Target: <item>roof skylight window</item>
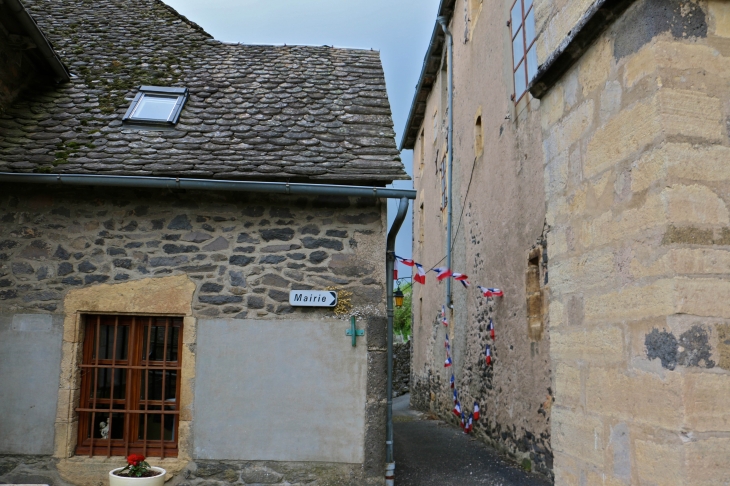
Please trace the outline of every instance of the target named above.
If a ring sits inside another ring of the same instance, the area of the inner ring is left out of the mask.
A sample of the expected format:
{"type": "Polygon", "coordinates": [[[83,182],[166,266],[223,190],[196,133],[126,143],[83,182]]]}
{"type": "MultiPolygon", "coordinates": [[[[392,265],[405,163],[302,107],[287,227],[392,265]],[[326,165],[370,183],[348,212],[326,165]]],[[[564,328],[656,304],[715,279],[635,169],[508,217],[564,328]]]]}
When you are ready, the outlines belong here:
{"type": "Polygon", "coordinates": [[[141,124],[174,125],[178,120],[184,104],[188,97],[188,88],[141,86],[131,105],[124,116],[123,121],[128,123],[141,124]]]}

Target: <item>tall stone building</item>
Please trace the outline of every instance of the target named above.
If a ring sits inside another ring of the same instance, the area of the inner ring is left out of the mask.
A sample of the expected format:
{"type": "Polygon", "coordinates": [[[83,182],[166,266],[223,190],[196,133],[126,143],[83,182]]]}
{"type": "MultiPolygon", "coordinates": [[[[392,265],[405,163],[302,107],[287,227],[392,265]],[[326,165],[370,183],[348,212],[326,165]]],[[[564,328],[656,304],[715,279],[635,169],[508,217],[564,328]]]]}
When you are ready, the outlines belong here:
{"type": "Polygon", "coordinates": [[[501,448],[525,465],[554,478],[556,484],[724,484],[730,480],[727,401],[730,384],[728,290],[730,286],[728,134],[730,110],[730,3],[716,0],[557,1],[551,0],[443,0],[438,13],[453,39],[453,63],[448,63],[448,36],[437,21],[401,146],[414,151],[414,180],[419,193],[414,213],[414,259],[430,268],[447,255],[448,189],[452,179],[452,270],[468,274],[474,284],[502,288],[506,296],[487,301],[475,290],[454,287],[448,330],[438,320],[446,289],[431,277],[414,294],[413,404],[449,417],[452,403],[443,357],[444,332],[451,336],[455,373],[463,404],[480,401],[482,417],[475,428],[476,436],[501,448]],[[453,116],[452,154],[448,154],[448,115],[453,116]],[[492,342],[484,327],[492,317],[497,338],[492,342]],[[485,345],[490,344],[495,364],[485,365],[485,345]],[[447,86],[450,70],[453,74],[453,92],[447,86]]]}
{"type": "Polygon", "coordinates": [[[397,151],[379,54],[372,51],[323,47],[237,45],[217,42],[200,28],[158,0],[53,1],[3,0],[0,11],[0,482],[97,485],[132,452],[148,455],[150,464],[163,466],[176,484],[296,484],[383,484],[386,454],[386,197],[400,197],[402,214],[414,192],[385,189],[387,182],[407,178],[397,151]],[[301,307],[290,301],[290,290],[338,292],[338,307],[301,307]],[[354,315],[356,336],[349,335],[354,315]]]}

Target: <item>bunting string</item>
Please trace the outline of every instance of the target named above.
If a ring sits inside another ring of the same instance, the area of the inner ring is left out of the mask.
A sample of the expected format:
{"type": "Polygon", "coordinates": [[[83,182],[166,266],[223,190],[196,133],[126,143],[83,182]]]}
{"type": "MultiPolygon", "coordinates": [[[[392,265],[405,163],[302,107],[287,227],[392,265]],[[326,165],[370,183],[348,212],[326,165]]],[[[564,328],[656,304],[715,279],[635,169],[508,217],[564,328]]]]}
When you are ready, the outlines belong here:
{"type": "MultiPolygon", "coordinates": [[[[480,410],[478,402],[474,402],[472,411],[467,415],[459,400],[459,395],[453,370],[451,371],[449,385],[452,390],[454,406],[452,411],[457,418],[464,433],[468,434],[472,432],[474,421],[478,421],[480,417],[480,410]]],[[[450,268],[434,266],[428,270],[435,272],[437,281],[441,282],[449,277],[463,284],[464,288],[469,288],[471,285],[466,274],[452,272],[450,268]]],[[[449,323],[448,323],[445,305],[441,306],[440,322],[447,328],[444,345],[445,349],[445,355],[444,368],[450,368],[454,364],[451,355],[451,345],[448,332],[449,323]]],[[[424,286],[426,281],[426,273],[423,266],[411,259],[405,259],[394,254],[396,260],[404,265],[415,268],[416,273],[413,277],[414,281],[424,286]]],[[[504,297],[504,292],[500,289],[477,285],[476,287],[482,296],[490,300],[496,297],[504,297]]],[[[487,366],[493,366],[492,346],[485,344],[484,358],[487,366]]],[[[487,328],[488,333],[493,346],[495,340],[495,329],[493,320],[490,316],[487,328]]]]}

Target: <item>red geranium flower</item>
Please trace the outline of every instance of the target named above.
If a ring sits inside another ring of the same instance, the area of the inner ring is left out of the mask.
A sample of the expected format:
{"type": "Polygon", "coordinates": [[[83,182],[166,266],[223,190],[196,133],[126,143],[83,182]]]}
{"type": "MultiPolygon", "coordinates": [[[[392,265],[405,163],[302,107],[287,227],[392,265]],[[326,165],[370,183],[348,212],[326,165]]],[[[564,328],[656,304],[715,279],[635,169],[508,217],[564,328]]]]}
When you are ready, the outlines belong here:
{"type": "Polygon", "coordinates": [[[131,454],[127,457],[127,461],[129,465],[134,466],[138,466],[140,462],[144,461],[145,460],[145,456],[141,454],[131,454]]]}

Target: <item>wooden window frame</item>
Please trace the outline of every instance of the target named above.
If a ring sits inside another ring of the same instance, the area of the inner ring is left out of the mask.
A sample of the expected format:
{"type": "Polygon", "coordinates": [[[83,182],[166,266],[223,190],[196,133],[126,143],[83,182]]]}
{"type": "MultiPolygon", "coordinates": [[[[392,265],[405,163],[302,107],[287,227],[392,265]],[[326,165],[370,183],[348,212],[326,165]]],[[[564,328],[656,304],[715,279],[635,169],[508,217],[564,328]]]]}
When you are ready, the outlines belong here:
{"type": "Polygon", "coordinates": [[[132,453],[139,453],[147,456],[178,457],[183,339],[183,316],[142,316],[95,314],[84,316],[85,335],[82,347],[81,380],[81,392],[77,411],[79,419],[76,455],[87,455],[126,456],[132,453]],[[97,414],[108,414],[109,435],[112,435],[113,414],[124,414],[123,439],[112,439],[94,438],[94,431],[87,437],[97,414]],[[162,354],[164,360],[149,360],[142,357],[144,343],[150,351],[152,328],[160,325],[160,320],[164,320],[165,327],[162,354]],[[99,359],[100,329],[103,319],[114,318],[114,335],[112,347],[112,359],[99,359]],[[150,377],[149,371],[162,371],[161,400],[149,399],[149,383],[144,391],[141,377],[150,377]],[[103,368],[111,370],[110,399],[97,398],[97,390],[92,390],[93,384],[98,384],[99,372],[103,368]],[[127,359],[117,359],[117,341],[120,326],[129,326],[128,336],[127,359]],[[115,372],[119,368],[127,371],[124,399],[114,398],[115,372]],[[160,440],[147,439],[147,421],[152,414],[160,416],[160,440]],[[169,327],[178,327],[176,360],[167,360],[169,327]],[[166,400],[165,383],[168,372],[176,372],[175,395],[173,403],[166,400]],[[167,415],[174,416],[171,440],[164,440],[164,422],[167,415]],[[144,419],[143,438],[134,437],[144,419]],[[120,318],[132,321],[128,324],[120,322],[120,318]],[[145,324],[147,328],[147,335],[143,336],[145,324]],[[123,404],[123,408],[112,408],[123,404]],[[158,406],[159,410],[149,409],[158,406]]]}
{"type": "Polygon", "coordinates": [[[513,54],[510,60],[512,67],[513,77],[513,99],[516,104],[529,92],[528,88],[530,80],[528,65],[528,54],[536,42],[537,36],[535,30],[535,25],[532,26],[534,37],[528,46],[527,42],[526,31],[527,18],[531,12],[534,12],[534,0],[528,0],[530,4],[526,12],[524,6],[526,0],[515,0],[510,9],[510,38],[511,50],[513,54]],[[518,72],[521,67],[524,67],[525,84],[524,82],[525,89],[521,93],[517,93],[517,80],[518,72]],[[520,55],[519,61],[515,64],[515,59],[514,44],[518,34],[522,36],[522,52],[516,53],[520,55]],[[517,4],[520,4],[521,15],[520,24],[515,27],[512,17],[512,11],[517,4]]]}

